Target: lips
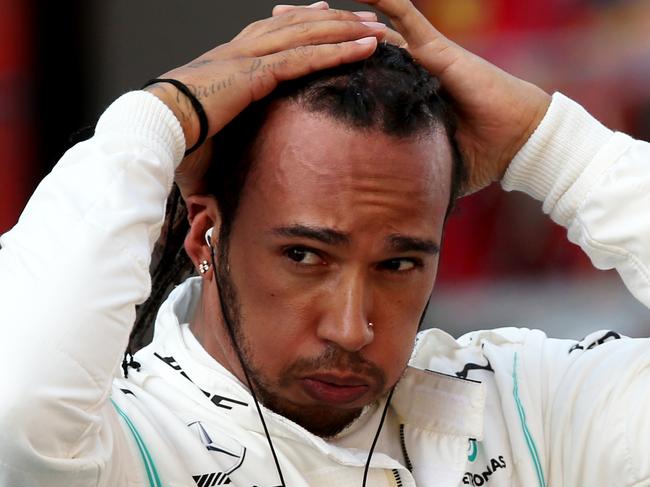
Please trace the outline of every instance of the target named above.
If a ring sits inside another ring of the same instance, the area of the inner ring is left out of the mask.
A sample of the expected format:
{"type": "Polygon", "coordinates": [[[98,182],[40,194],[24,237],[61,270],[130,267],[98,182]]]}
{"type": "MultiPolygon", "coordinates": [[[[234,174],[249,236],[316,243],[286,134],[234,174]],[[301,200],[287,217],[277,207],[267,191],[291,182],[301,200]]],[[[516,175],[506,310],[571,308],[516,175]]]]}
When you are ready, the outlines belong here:
{"type": "Polygon", "coordinates": [[[342,405],[352,403],[360,398],[369,390],[369,386],[363,378],[352,376],[340,376],[329,374],[317,374],[302,379],[302,386],[305,392],[313,399],[319,402],[335,405],[342,405]]]}

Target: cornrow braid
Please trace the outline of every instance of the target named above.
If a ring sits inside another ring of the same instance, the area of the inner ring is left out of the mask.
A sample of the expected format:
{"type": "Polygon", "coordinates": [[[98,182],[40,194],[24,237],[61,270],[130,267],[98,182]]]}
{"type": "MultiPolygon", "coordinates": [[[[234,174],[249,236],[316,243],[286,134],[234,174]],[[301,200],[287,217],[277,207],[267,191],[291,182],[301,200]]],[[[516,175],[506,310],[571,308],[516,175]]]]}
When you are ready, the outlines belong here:
{"type": "Polygon", "coordinates": [[[142,304],[136,308],[136,319],[130,335],[122,366],[125,377],[128,377],[128,367],[139,368],[139,364],[133,360],[133,354],[151,340],[153,333],[153,325],[159,308],[170,291],[178,284],[194,273],[194,267],[184,249],[184,240],[189,229],[186,206],[176,185],[174,185],[167,201],[165,220],[160,236],[154,247],[150,269],[152,281],[152,290],[148,299],[142,304]]]}

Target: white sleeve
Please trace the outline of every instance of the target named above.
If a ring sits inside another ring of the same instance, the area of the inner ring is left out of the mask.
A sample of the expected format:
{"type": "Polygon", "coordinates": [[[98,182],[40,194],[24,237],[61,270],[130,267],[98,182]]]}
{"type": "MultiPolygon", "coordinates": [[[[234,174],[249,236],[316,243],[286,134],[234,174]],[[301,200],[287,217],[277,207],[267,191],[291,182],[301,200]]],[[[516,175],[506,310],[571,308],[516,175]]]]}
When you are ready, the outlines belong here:
{"type": "MultiPolygon", "coordinates": [[[[598,269],[616,268],[630,292],[644,304],[650,308],[650,217],[650,144],[607,129],[576,103],[559,94],[555,94],[549,110],[539,127],[512,162],[502,183],[506,190],[521,190],[542,201],[544,211],[568,230],[569,239],[584,250],[598,269]]],[[[650,339],[618,339],[610,333],[596,333],[572,347],[547,339],[542,363],[534,362],[531,384],[545,385],[540,401],[545,406],[544,434],[550,474],[549,485],[632,486],[650,485],[650,463],[647,451],[650,444],[650,339]]]]}
{"type": "Polygon", "coordinates": [[[594,266],[600,269],[616,268],[630,292],[646,306],[650,307],[650,220],[647,213],[650,206],[650,144],[610,130],[593,118],[579,105],[560,94],[556,93],[547,114],[538,128],[510,165],[502,182],[505,190],[521,190],[542,201],[544,211],[550,214],[553,220],[568,229],[568,238],[582,248],[590,258],[594,266]]]}
{"type": "Polygon", "coordinates": [[[112,423],[108,398],[134,318],[134,306],[147,298],[150,288],[149,265],[151,252],[164,218],[165,202],[173,180],[174,169],[181,159],[185,146],[182,129],[170,110],[156,97],[146,92],[133,92],[122,96],[100,117],[94,137],[70,149],[34,192],[17,225],[0,239],[0,316],[2,320],[0,340],[0,485],[95,485],[110,458],[114,439],[107,423],[112,423]]]}

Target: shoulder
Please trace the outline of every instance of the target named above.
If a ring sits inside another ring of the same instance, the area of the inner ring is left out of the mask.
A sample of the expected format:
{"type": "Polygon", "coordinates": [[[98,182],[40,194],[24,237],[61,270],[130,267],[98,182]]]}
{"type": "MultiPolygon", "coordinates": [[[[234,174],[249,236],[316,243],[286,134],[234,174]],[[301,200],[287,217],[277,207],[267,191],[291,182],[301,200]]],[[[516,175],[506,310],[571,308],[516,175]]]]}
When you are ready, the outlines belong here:
{"type": "Polygon", "coordinates": [[[650,339],[635,339],[617,338],[613,332],[598,332],[576,343],[567,353],[574,358],[558,383],[547,409],[548,437],[553,465],[579,465],[583,467],[563,473],[564,485],[620,485],[646,485],[650,476],[650,464],[646,451],[647,439],[650,434],[650,423],[647,412],[650,407],[650,339]]]}
{"type": "Polygon", "coordinates": [[[650,362],[650,340],[640,339],[630,339],[612,331],[604,330],[595,332],[580,340],[555,339],[547,337],[543,331],[512,327],[471,332],[456,339],[442,330],[435,329],[425,330],[419,334],[410,365],[415,367],[439,372],[461,378],[484,381],[496,376],[496,380],[504,385],[510,384],[515,376],[528,385],[533,397],[539,398],[552,396],[562,387],[574,388],[579,385],[579,377],[595,373],[606,363],[609,376],[627,376],[637,367],[641,367],[650,362]]]}
{"type": "Polygon", "coordinates": [[[489,330],[476,331],[463,335],[457,339],[439,329],[428,329],[418,334],[417,341],[411,361],[411,365],[423,369],[433,370],[449,374],[453,374],[458,367],[469,362],[505,356],[512,357],[513,353],[524,351],[529,352],[540,349],[548,338],[542,331],[523,328],[508,327],[489,330]]]}

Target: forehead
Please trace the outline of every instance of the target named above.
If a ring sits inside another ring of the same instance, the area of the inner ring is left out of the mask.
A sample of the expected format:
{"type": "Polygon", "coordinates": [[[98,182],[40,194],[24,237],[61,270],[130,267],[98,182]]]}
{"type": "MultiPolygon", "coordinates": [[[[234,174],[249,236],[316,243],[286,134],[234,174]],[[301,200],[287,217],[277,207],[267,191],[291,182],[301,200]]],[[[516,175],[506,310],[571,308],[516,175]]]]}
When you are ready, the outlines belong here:
{"type": "Polygon", "coordinates": [[[343,230],[352,230],[344,226],[373,225],[393,225],[398,222],[411,227],[432,226],[439,220],[441,227],[449,200],[452,158],[447,136],[442,129],[407,138],[399,138],[387,135],[378,130],[362,130],[351,127],[326,115],[310,112],[292,103],[281,103],[273,109],[260,134],[254,152],[255,161],[242,193],[240,211],[254,211],[265,214],[278,223],[300,223],[324,225],[343,230]]]}

